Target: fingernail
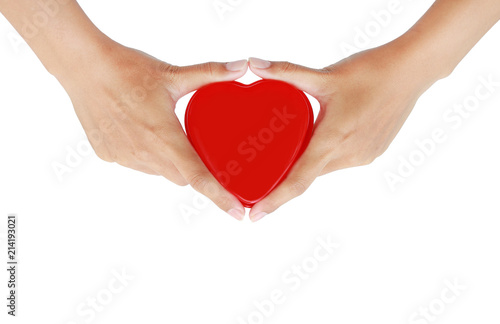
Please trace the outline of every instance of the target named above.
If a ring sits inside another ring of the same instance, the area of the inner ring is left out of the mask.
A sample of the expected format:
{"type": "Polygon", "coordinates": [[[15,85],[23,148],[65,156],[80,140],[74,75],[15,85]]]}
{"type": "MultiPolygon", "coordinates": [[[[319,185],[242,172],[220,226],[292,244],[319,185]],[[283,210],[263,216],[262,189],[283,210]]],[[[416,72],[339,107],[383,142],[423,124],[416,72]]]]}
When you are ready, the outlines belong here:
{"type": "Polygon", "coordinates": [[[244,219],[245,213],[245,212],[239,209],[232,209],[228,211],[228,214],[235,218],[235,219],[240,220],[240,221],[244,219]]]}
{"type": "Polygon", "coordinates": [[[257,58],[253,58],[253,57],[249,59],[249,61],[251,66],[260,69],[266,69],[270,67],[272,62],[264,60],[257,58]]]}
{"type": "Polygon", "coordinates": [[[267,215],[268,215],[268,214],[264,212],[260,212],[256,214],[251,217],[252,222],[256,222],[263,218],[267,215]]]}
{"type": "Polygon", "coordinates": [[[237,61],[226,63],[226,69],[233,72],[240,71],[248,64],[248,61],[246,60],[240,60],[238,61],[237,61]]]}

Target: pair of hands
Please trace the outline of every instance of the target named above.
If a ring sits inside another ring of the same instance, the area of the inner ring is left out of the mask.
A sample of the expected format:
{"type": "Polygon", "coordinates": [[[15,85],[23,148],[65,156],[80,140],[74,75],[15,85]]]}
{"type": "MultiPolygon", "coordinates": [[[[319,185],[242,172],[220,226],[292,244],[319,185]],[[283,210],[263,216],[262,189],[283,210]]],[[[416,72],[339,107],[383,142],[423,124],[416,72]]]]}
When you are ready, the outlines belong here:
{"type": "Polygon", "coordinates": [[[189,143],[174,112],[176,102],[183,96],[209,83],[234,80],[244,75],[248,67],[259,77],[288,82],[315,97],[322,104],[310,144],[281,185],[251,209],[250,218],[255,221],[274,211],[283,204],[304,192],[316,177],[339,169],[367,164],[384,152],[403,124],[420,95],[437,80],[447,76],[488,30],[500,20],[500,0],[436,0],[426,13],[411,29],[395,40],[383,46],[357,54],[323,69],[313,69],[284,62],[270,62],[254,59],[228,63],[212,63],[183,67],[172,66],[140,52],[121,46],[104,35],[87,17],[76,0],[55,1],[53,9],[57,8],[57,13],[46,19],[34,35],[26,31],[26,23],[37,23],[32,20],[48,8],[35,0],[0,0],[0,11],[24,38],[50,73],[57,77],[72,99],[77,114],[98,156],[105,160],[148,173],[161,175],[179,185],[189,184],[212,200],[222,209],[238,219],[242,219],[245,211],[240,202],[223,188],[209,172],[189,143]]]}
{"type": "Polygon", "coordinates": [[[390,44],[357,54],[323,69],[313,69],[285,62],[271,62],[253,58],[229,63],[209,63],[182,67],[170,65],[139,51],[130,49],[111,41],[96,52],[91,66],[74,67],[70,75],[56,75],[71,98],[76,112],[97,155],[103,160],[154,175],[160,175],[181,186],[189,184],[196,190],[209,198],[219,207],[237,219],[242,220],[246,212],[238,199],[224,189],[208,170],[190,144],[174,111],[176,103],[183,96],[209,83],[235,80],[243,76],[249,67],[259,77],[287,82],[315,97],[321,106],[309,146],[283,182],[271,193],[250,210],[251,221],[258,220],[305,191],[317,177],[340,169],[368,164],[385,151],[403,124],[419,96],[430,85],[426,78],[408,77],[407,59],[396,45],[390,44]]]}

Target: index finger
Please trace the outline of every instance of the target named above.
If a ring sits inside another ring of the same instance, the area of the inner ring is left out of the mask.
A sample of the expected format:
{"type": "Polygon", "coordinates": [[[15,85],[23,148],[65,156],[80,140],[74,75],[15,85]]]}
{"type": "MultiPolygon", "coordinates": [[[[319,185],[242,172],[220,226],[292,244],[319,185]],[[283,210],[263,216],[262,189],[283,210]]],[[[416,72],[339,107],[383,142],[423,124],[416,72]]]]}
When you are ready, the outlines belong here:
{"type": "Polygon", "coordinates": [[[253,206],[250,212],[250,219],[255,222],[263,218],[268,214],[273,212],[287,202],[303,194],[312,183],[320,174],[323,169],[328,162],[328,157],[322,149],[322,141],[320,136],[313,136],[307,148],[294,165],[284,181],[262,200],[253,206]]]}
{"type": "Polygon", "coordinates": [[[239,200],[233,195],[229,193],[209,171],[187,138],[178,120],[172,131],[169,148],[170,148],[169,158],[187,182],[197,191],[211,199],[217,206],[238,220],[243,220],[245,213],[245,209],[239,200]]]}

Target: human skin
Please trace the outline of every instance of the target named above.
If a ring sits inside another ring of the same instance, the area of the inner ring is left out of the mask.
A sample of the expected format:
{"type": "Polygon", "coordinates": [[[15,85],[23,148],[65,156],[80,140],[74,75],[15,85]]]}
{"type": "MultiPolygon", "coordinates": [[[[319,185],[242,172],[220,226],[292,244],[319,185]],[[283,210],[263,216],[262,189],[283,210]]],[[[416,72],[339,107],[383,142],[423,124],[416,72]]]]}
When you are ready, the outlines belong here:
{"type": "MultiPolygon", "coordinates": [[[[96,28],[74,0],[51,0],[59,4],[59,11],[33,36],[23,28],[40,11],[39,0],[0,0],[0,11],[22,35],[50,73],[56,77],[70,96],[77,114],[97,155],[105,161],[114,162],[143,172],[161,175],[179,185],[189,184],[212,200],[222,209],[238,219],[244,218],[244,209],[240,202],[220,185],[206,168],[188,141],[174,112],[175,104],[180,97],[208,83],[234,80],[244,75],[247,69],[246,61],[227,63],[210,63],[186,67],[172,66],[146,54],[123,46],[111,40],[96,28]]],[[[271,62],[250,58],[250,69],[260,77],[286,81],[316,97],[322,106],[310,144],[284,181],[264,199],[253,207],[250,213],[251,220],[257,221],[305,191],[317,177],[340,169],[368,164],[385,151],[400,129],[420,96],[436,81],[447,76],[477,42],[500,19],[500,0],[438,0],[414,27],[402,36],[386,45],[357,54],[323,69],[313,69],[286,62],[271,62]]]]}
{"type": "Polygon", "coordinates": [[[174,111],[176,103],[181,97],[209,83],[236,80],[245,74],[248,68],[247,60],[225,63],[211,63],[182,67],[168,64],[139,51],[118,44],[97,29],[74,0],[53,0],[49,1],[27,0],[0,0],[0,11],[23,37],[49,72],[56,77],[71,98],[76,113],[97,155],[105,161],[118,163],[124,166],[147,173],[162,176],[179,185],[190,185],[213,201],[223,210],[239,220],[244,219],[245,209],[237,198],[225,190],[207,169],[189,142],[174,111]],[[41,16],[46,17],[38,31],[26,28],[41,16]],[[41,4],[51,3],[51,16],[42,11],[41,4]]]}
{"type": "Polygon", "coordinates": [[[500,0],[437,0],[422,18],[406,33],[388,44],[353,55],[337,63],[322,69],[313,69],[286,62],[271,62],[254,58],[249,60],[251,70],[262,78],[282,80],[291,84],[315,97],[319,102],[321,107],[309,146],[282,183],[265,198],[253,206],[249,214],[252,221],[258,221],[287,202],[305,192],[316,177],[341,169],[369,164],[386,150],[404,123],[419,97],[437,80],[447,77],[480,39],[500,18],[500,0]]]}

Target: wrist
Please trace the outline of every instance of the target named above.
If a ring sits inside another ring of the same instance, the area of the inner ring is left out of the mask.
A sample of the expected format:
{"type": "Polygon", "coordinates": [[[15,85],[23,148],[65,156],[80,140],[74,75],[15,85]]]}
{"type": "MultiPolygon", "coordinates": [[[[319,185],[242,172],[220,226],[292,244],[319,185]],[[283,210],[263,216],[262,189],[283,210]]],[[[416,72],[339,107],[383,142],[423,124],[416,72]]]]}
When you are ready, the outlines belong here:
{"type": "Polygon", "coordinates": [[[115,43],[95,27],[72,33],[67,31],[60,33],[58,31],[53,32],[40,40],[45,44],[36,53],[44,65],[47,71],[59,79],[63,79],[87,69],[96,64],[104,51],[115,43]]]}
{"type": "Polygon", "coordinates": [[[434,40],[427,37],[429,34],[424,33],[416,29],[411,29],[400,37],[388,44],[392,51],[394,57],[398,57],[398,59],[404,67],[406,73],[416,82],[426,89],[439,80],[449,76],[455,67],[446,60],[445,53],[441,53],[439,48],[434,45],[434,40]]]}
{"type": "Polygon", "coordinates": [[[49,73],[57,77],[90,62],[87,58],[111,41],[93,24],[79,5],[76,0],[54,2],[58,7],[45,8],[41,7],[41,3],[28,0],[18,0],[4,7],[2,12],[23,37],[38,57],[49,73]],[[45,14],[43,24],[36,19],[37,15],[45,14]],[[53,14],[46,13],[49,9],[53,10],[53,14]]]}

